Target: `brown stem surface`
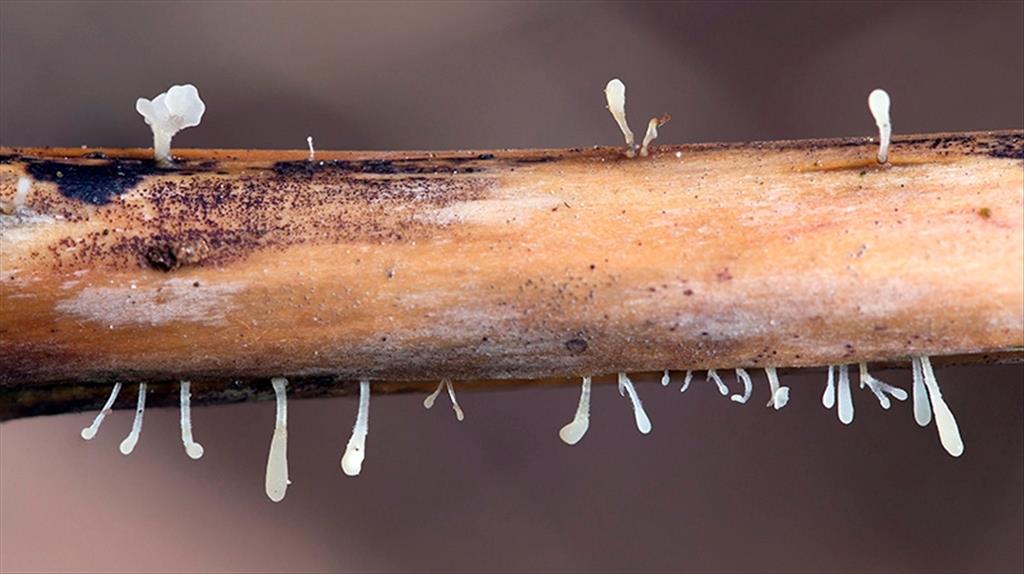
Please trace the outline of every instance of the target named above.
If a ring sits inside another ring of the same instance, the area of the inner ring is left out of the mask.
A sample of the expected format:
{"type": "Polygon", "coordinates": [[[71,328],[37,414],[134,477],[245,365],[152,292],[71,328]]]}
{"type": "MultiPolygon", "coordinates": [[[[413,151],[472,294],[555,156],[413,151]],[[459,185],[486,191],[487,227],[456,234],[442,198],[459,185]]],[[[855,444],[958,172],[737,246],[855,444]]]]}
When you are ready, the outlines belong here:
{"type": "Polygon", "coordinates": [[[322,388],[362,378],[403,384],[449,378],[460,380],[545,379],[627,371],[773,366],[788,367],[905,360],[910,355],[967,355],[1019,359],[1024,343],[1024,131],[905,136],[894,139],[889,165],[875,163],[875,144],[866,138],[655,147],[651,157],[627,159],[616,149],[467,152],[319,152],[312,163],[300,152],[187,150],[170,169],[147,160],[148,150],[0,149],[0,342],[0,379],[6,411],[38,388],[52,394],[114,381],[194,381],[230,391],[227,381],[258,381],[281,375],[322,388]]]}

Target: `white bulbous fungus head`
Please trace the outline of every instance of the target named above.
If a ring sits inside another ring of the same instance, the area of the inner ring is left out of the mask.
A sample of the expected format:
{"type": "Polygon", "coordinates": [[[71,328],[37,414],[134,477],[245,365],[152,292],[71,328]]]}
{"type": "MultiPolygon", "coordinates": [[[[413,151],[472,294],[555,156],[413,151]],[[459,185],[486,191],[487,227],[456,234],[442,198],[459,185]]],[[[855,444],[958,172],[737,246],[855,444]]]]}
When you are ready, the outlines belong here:
{"type": "Polygon", "coordinates": [[[831,409],[834,407],[836,399],[835,378],[835,365],[829,365],[828,367],[827,384],[822,397],[822,404],[827,409],[831,409]]]}
{"type": "Polygon", "coordinates": [[[193,84],[171,86],[166,92],[157,95],[154,99],[138,98],[136,104],[137,111],[152,129],[154,142],[154,157],[157,162],[168,165],[171,161],[170,144],[174,135],[183,129],[199,125],[206,108],[193,84]]]}
{"type": "Polygon", "coordinates": [[[720,394],[723,396],[727,396],[729,393],[728,389],[724,382],[721,378],[717,373],[715,369],[709,369],[706,374],[706,380],[709,382],[713,381],[716,385],[720,394]]]}
{"type": "Polygon", "coordinates": [[[443,388],[447,388],[447,390],[454,413],[455,412],[457,420],[461,422],[465,418],[464,413],[457,401],[451,381],[448,379],[442,379],[435,390],[423,400],[423,404],[426,409],[431,409],[440,393],[443,388]]]}
{"type": "Polygon", "coordinates": [[[771,396],[767,406],[774,407],[775,410],[779,410],[785,406],[788,402],[789,396],[789,387],[780,386],[777,370],[775,367],[765,367],[765,372],[770,386],[771,396]]]}
{"type": "Polygon", "coordinates": [[[913,410],[916,423],[920,426],[924,427],[931,423],[932,413],[925,385],[922,363],[920,357],[912,357],[912,362],[913,384],[912,390],[913,398],[913,410]]]}
{"type": "Polygon", "coordinates": [[[625,373],[618,373],[618,388],[621,396],[628,396],[632,404],[634,412],[635,420],[638,430],[643,434],[647,434],[651,432],[652,426],[648,416],[644,409],[632,382],[625,373]]]}
{"type": "Polygon", "coordinates": [[[838,393],[838,415],[841,422],[848,425],[852,423],[854,418],[854,407],[850,390],[849,365],[839,365],[838,393]]]}
{"type": "Polygon", "coordinates": [[[204,452],[203,446],[199,443],[194,441],[192,431],[190,401],[190,381],[180,381],[180,421],[182,441],[187,454],[192,460],[197,460],[203,456],[204,452]]]}
{"type": "Polygon", "coordinates": [[[880,164],[887,164],[891,137],[890,106],[890,99],[888,93],[880,89],[875,89],[869,94],[868,103],[871,113],[879,130],[879,147],[877,159],[880,164]]]}
{"type": "Polygon", "coordinates": [[[925,386],[926,386],[939,435],[941,444],[951,456],[958,457],[964,453],[964,444],[956,421],[954,416],[943,398],[931,365],[929,357],[923,355],[919,359],[925,386]]]}
{"type": "Polygon", "coordinates": [[[616,78],[609,81],[604,89],[607,103],[607,107],[615,120],[624,136],[627,149],[626,154],[629,158],[635,156],[635,142],[634,135],[627,123],[625,111],[625,86],[621,80],[616,78]]]}
{"type": "Polygon", "coordinates": [[[685,374],[684,381],[680,389],[680,392],[685,392],[688,388],[693,378],[693,373],[691,370],[687,370],[685,374]]]}
{"type": "Polygon", "coordinates": [[[592,381],[591,377],[583,377],[582,382],[581,394],[576,412],[572,421],[561,428],[559,432],[560,439],[565,443],[569,445],[574,445],[578,443],[586,433],[589,427],[590,410],[591,388],[592,381]]]}
{"type": "Polygon", "coordinates": [[[131,454],[136,446],[140,436],[143,424],[147,386],[145,382],[138,385],[138,392],[137,405],[132,427],[130,433],[121,443],[119,447],[121,453],[126,456],[131,454]]]}
{"type": "Polygon", "coordinates": [[[315,157],[315,152],[313,142],[313,138],[311,135],[306,137],[309,152],[308,161],[313,162],[315,157]]]}
{"type": "Polygon", "coordinates": [[[265,484],[265,491],[269,499],[274,502],[279,502],[284,499],[290,481],[288,473],[287,450],[287,400],[286,389],[288,382],[285,377],[274,377],[271,382],[275,392],[276,404],[276,411],[275,426],[267,461],[265,484]]]}
{"type": "Polygon", "coordinates": [[[370,382],[365,380],[360,382],[360,395],[356,421],[350,439],[347,444],[344,454],[341,460],[341,468],[346,475],[354,477],[360,474],[362,464],[365,458],[365,447],[368,430],[368,413],[370,393],[370,382]]]}
{"type": "Polygon", "coordinates": [[[120,391],[122,384],[116,382],[104,406],[96,416],[90,426],[82,429],[80,436],[85,440],[93,440],[107,414],[109,414],[120,391]]]}

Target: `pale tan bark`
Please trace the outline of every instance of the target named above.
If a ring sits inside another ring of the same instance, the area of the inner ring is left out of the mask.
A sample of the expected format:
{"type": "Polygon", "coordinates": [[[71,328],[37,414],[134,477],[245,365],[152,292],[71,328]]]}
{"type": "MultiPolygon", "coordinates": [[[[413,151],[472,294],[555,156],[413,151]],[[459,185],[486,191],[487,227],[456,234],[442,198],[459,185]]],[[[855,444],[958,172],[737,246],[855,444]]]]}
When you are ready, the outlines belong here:
{"type": "Polygon", "coordinates": [[[108,159],[88,158],[98,150],[0,149],[0,199],[3,203],[0,332],[0,385],[8,390],[101,382],[190,380],[213,385],[279,376],[308,381],[371,379],[377,381],[540,379],[629,371],[771,366],[800,367],[867,361],[894,362],[918,355],[1020,358],[1024,336],[1024,131],[896,137],[888,166],[875,163],[875,145],[866,139],[654,147],[651,157],[628,159],[615,149],[466,152],[318,152],[314,163],[298,152],[185,151],[174,170],[157,171],[142,150],[101,150],[108,159]],[[32,179],[24,203],[16,198],[20,177],[32,179]]]}

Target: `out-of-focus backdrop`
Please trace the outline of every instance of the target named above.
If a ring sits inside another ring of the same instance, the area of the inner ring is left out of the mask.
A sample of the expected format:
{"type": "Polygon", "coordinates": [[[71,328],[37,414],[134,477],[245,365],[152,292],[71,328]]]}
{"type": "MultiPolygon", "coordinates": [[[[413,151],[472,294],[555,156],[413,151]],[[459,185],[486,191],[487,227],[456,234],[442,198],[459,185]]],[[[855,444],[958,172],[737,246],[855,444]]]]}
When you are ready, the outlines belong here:
{"type": "MultiPolygon", "coordinates": [[[[90,444],[77,437],[92,413],[16,421],[0,425],[0,571],[1019,571],[1024,570],[1024,368],[1014,366],[943,369],[938,374],[968,448],[959,461],[944,454],[934,428],[917,428],[907,402],[884,412],[868,392],[856,392],[856,423],[846,428],[820,406],[823,374],[788,376],[794,398],[781,413],[764,408],[765,382],[759,379],[752,404],[738,407],[700,379],[684,394],[652,384],[639,387],[655,426],[650,437],[637,434],[628,404],[609,386],[596,387],[591,432],[573,449],[559,442],[556,431],[571,418],[579,394],[575,388],[459,394],[468,418],[459,424],[444,404],[427,413],[417,396],[389,397],[372,402],[367,461],[359,479],[346,478],[337,466],[356,412],[354,399],[299,401],[290,404],[291,487],[283,504],[271,504],[263,494],[263,473],[274,418],[272,403],[196,409],[195,436],[207,447],[205,459],[191,462],[181,448],[176,410],[148,410],[140,446],[130,458],[116,451],[132,415],[117,411],[90,444]]],[[[876,86],[891,92],[895,133],[1022,128],[1024,118],[1024,3],[470,3],[18,2],[0,2],[0,144],[9,145],[149,146],[149,131],[133,108],[137,96],[152,97],[174,83],[195,83],[209,107],[202,124],[175,137],[176,147],[303,148],[310,133],[320,149],[562,147],[620,143],[620,135],[604,107],[602,88],[609,77],[620,76],[629,86],[628,112],[635,120],[670,111],[662,142],[684,142],[873,135],[865,96],[876,86]]],[[[908,371],[879,372],[881,378],[909,389],[908,371]]]]}

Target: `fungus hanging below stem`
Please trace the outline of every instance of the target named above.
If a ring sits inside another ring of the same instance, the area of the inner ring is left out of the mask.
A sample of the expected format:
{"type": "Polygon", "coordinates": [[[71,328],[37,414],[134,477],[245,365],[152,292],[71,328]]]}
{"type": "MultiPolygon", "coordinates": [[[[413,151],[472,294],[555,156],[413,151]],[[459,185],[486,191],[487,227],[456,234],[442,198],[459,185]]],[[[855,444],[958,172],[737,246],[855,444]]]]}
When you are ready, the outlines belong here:
{"type": "Polygon", "coordinates": [[[930,360],[926,355],[918,358],[927,392],[931,402],[931,407],[939,434],[941,444],[949,454],[955,457],[961,456],[964,451],[964,444],[955,418],[942,396],[930,360]]]}
{"type": "Polygon", "coordinates": [[[276,410],[275,425],[266,468],[265,491],[269,499],[274,502],[279,502],[284,499],[290,481],[288,473],[287,450],[287,400],[286,389],[288,382],[285,377],[274,377],[271,382],[275,392],[276,404],[276,410]]]}
{"type": "Polygon", "coordinates": [[[887,395],[892,395],[892,397],[900,401],[905,401],[908,397],[907,392],[902,389],[888,384],[870,375],[868,372],[866,363],[862,362],[859,365],[859,372],[860,388],[867,386],[879,401],[883,409],[889,409],[891,405],[891,401],[887,395]]]}
{"type": "Polygon", "coordinates": [[[919,426],[924,427],[930,423],[932,418],[932,413],[925,385],[922,362],[919,357],[911,357],[913,381],[912,391],[913,395],[913,409],[915,421],[919,426]]]}
{"type": "Polygon", "coordinates": [[[644,409],[632,382],[625,373],[618,373],[618,388],[621,396],[625,397],[627,394],[632,404],[636,424],[639,431],[644,434],[650,433],[652,428],[651,422],[644,409]]]}
{"type": "Polygon", "coordinates": [[[706,376],[706,381],[711,382],[713,381],[717,386],[719,393],[723,396],[727,396],[730,392],[721,377],[717,373],[715,369],[708,369],[706,376]]]}
{"type": "Polygon", "coordinates": [[[851,424],[854,418],[854,409],[850,387],[849,368],[848,364],[839,365],[838,390],[838,415],[841,422],[847,425],[851,424]]]}
{"type": "Polygon", "coordinates": [[[456,398],[452,383],[449,379],[442,379],[435,390],[423,400],[423,406],[427,409],[431,409],[440,393],[442,389],[446,386],[452,407],[458,421],[464,421],[464,413],[459,404],[456,398]]]}
{"type": "Polygon", "coordinates": [[[592,378],[588,376],[582,378],[581,394],[576,412],[572,421],[561,428],[559,432],[559,436],[562,441],[569,445],[576,445],[583,437],[589,428],[590,410],[591,390],[592,378]]]}
{"type": "Polygon", "coordinates": [[[828,367],[827,384],[822,397],[822,404],[827,409],[831,409],[834,407],[836,400],[835,375],[836,365],[829,365],[828,367]]]}
{"type": "Polygon", "coordinates": [[[350,438],[341,461],[341,468],[346,475],[355,477],[360,474],[365,455],[365,445],[368,432],[368,414],[370,394],[370,382],[363,379],[360,383],[360,394],[356,421],[350,438]]]}
{"type": "Polygon", "coordinates": [[[769,382],[771,394],[771,398],[767,405],[772,407],[776,410],[780,410],[788,403],[790,390],[788,386],[780,386],[776,367],[765,367],[765,372],[769,382]]]}
{"type": "Polygon", "coordinates": [[[109,414],[119,393],[122,384],[120,382],[115,384],[106,402],[94,419],[91,425],[81,430],[80,436],[85,440],[93,440],[107,414],[109,414]]]}
{"type": "Polygon", "coordinates": [[[742,368],[736,368],[735,371],[737,378],[744,384],[744,392],[742,395],[734,394],[729,398],[733,401],[742,404],[746,404],[752,394],[752,388],[753,384],[750,376],[746,370],[742,368]]]}
{"type": "Polygon", "coordinates": [[[198,443],[193,440],[191,419],[190,398],[190,381],[180,381],[180,421],[182,442],[188,456],[194,460],[201,458],[204,453],[204,448],[198,443]]]}
{"type": "Polygon", "coordinates": [[[138,388],[138,395],[135,415],[130,433],[120,444],[119,449],[123,455],[130,455],[133,451],[139,439],[141,432],[143,423],[146,395],[146,383],[139,383],[138,388]]]}
{"type": "Polygon", "coordinates": [[[681,393],[686,391],[691,383],[693,378],[693,374],[692,370],[687,370],[685,374],[684,380],[680,390],[681,393]]]}

